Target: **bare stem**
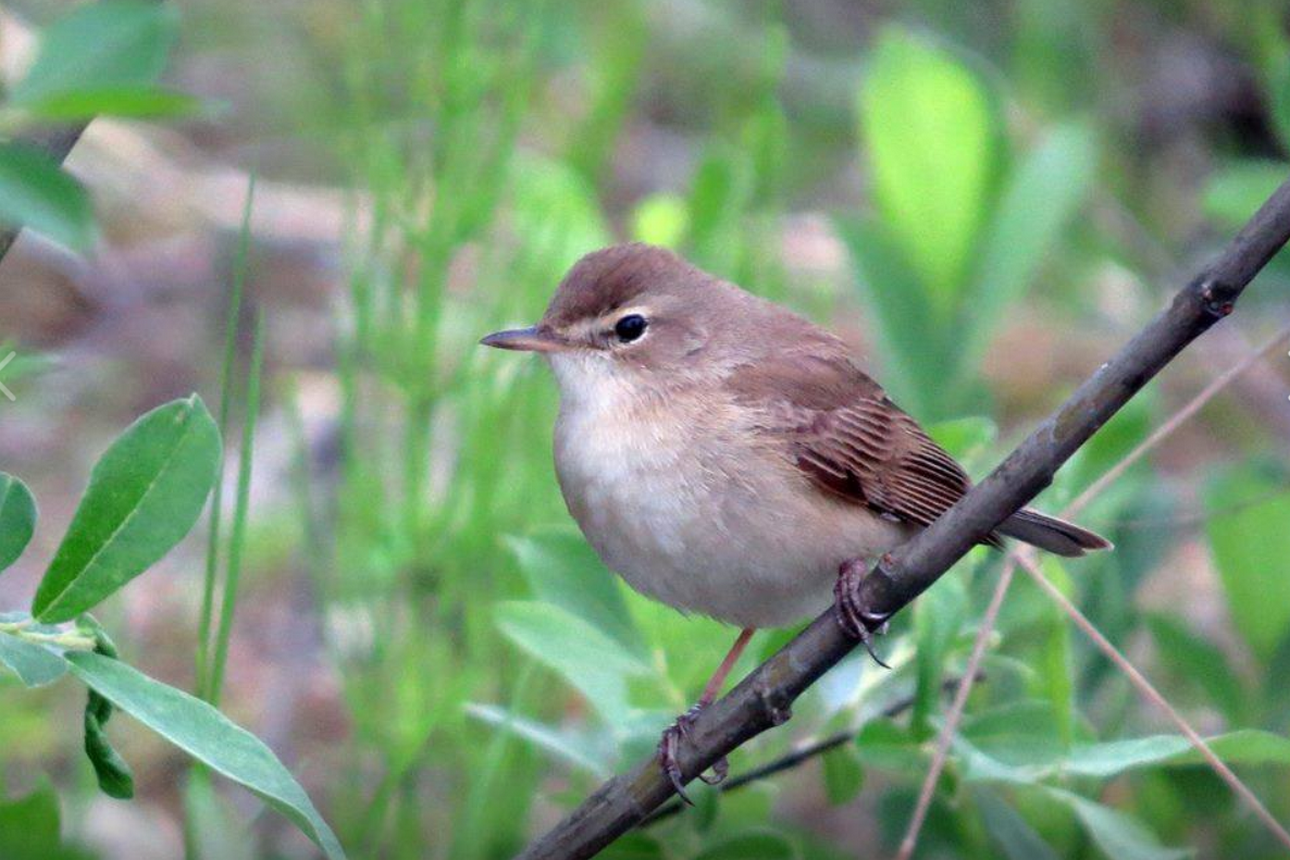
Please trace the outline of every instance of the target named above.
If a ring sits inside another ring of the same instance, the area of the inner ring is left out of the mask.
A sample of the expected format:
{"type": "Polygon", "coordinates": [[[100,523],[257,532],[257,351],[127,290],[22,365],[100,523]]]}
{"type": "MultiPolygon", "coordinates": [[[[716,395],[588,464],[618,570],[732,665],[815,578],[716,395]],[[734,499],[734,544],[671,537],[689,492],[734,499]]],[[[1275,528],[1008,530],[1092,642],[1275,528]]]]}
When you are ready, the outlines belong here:
{"type": "Polygon", "coordinates": [[[965,710],[967,700],[985,654],[992,631],[1015,573],[1016,563],[1010,556],[1005,562],[974,641],[962,682],[957,688],[950,710],[940,731],[934,756],[921,787],[916,807],[898,852],[898,860],[909,860],[913,853],[940,776],[946,763],[954,734],[965,710]]]}

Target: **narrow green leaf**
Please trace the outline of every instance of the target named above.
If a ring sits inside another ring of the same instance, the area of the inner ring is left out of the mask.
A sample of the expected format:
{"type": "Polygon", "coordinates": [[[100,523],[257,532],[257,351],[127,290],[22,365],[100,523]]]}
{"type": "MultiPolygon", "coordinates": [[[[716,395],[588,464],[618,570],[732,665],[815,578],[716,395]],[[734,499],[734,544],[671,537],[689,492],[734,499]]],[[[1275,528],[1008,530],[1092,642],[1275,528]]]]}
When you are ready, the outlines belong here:
{"type": "Polygon", "coordinates": [[[1059,860],[1057,853],[1048,845],[1021,815],[993,791],[979,786],[973,789],[972,795],[980,812],[986,828],[994,842],[1000,847],[1007,860],[1059,860]]]}
{"type": "Polygon", "coordinates": [[[342,848],[304,791],[267,746],[205,702],[150,678],[121,662],[98,654],[83,652],[69,652],[65,656],[71,672],[114,705],[212,769],[246,787],[288,817],[333,860],[345,857],[342,848]]]}
{"type": "Polygon", "coordinates": [[[856,748],[849,744],[844,744],[824,754],[822,758],[823,777],[826,795],[831,804],[842,805],[851,801],[862,789],[864,781],[864,772],[856,748]]]}
{"type": "Polygon", "coordinates": [[[959,733],[978,748],[993,757],[1011,765],[1029,765],[1039,763],[1054,763],[1060,761],[1066,749],[1062,742],[1060,720],[1049,700],[1023,700],[1005,704],[981,712],[965,720],[959,733]]]}
{"type": "Polygon", "coordinates": [[[1190,850],[1169,848],[1161,845],[1158,839],[1141,822],[1122,812],[1059,789],[1048,789],[1051,795],[1069,805],[1093,840],[1107,857],[1117,860],[1182,860],[1193,855],[1190,850]]]}
{"type": "Polygon", "coordinates": [[[0,573],[21,556],[32,536],[37,518],[37,511],[34,499],[26,485],[20,480],[4,472],[0,472],[0,573]]]}
{"type": "Polygon", "coordinates": [[[178,10],[169,5],[138,0],[106,0],[102,2],[79,5],[42,33],[37,58],[24,78],[14,87],[11,97],[15,104],[27,104],[50,94],[124,84],[152,83],[161,72],[177,32],[178,10]]]}
{"type": "Polygon", "coordinates": [[[101,115],[133,119],[150,118],[169,118],[193,115],[201,108],[201,101],[188,95],[151,86],[129,85],[117,85],[51,93],[32,100],[19,108],[23,117],[50,122],[85,121],[101,115]]]}
{"type": "Polygon", "coordinates": [[[994,174],[1000,159],[1000,119],[994,99],[980,78],[959,59],[936,44],[892,26],[880,34],[859,93],[859,122],[875,200],[893,234],[919,272],[936,310],[946,316],[958,304],[962,282],[990,200],[994,174]]]}
{"type": "Polygon", "coordinates": [[[1283,493],[1251,507],[1248,502],[1284,486],[1282,475],[1262,475],[1253,468],[1240,468],[1207,486],[1205,498],[1207,512],[1206,529],[1225,594],[1234,629],[1245,639],[1257,657],[1266,662],[1271,659],[1281,641],[1290,631],[1290,578],[1284,575],[1285,560],[1290,557],[1290,493],[1283,493]]]}
{"type": "Polygon", "coordinates": [[[88,194],[79,182],[40,151],[18,144],[0,144],[0,223],[15,227],[27,227],[73,250],[84,251],[92,245],[94,232],[93,217],[88,194]]]}
{"type": "MultiPolygon", "coordinates": [[[[1158,735],[1140,738],[1117,740],[1078,746],[1073,749],[1062,769],[1065,773],[1102,778],[1110,778],[1131,770],[1148,767],[1193,765],[1203,763],[1204,759],[1186,738],[1179,735],[1158,735]]],[[[1290,739],[1269,732],[1253,729],[1236,731],[1206,740],[1219,759],[1229,764],[1264,765],[1290,765],[1290,739]]]]}
{"type": "Polygon", "coordinates": [[[1241,724],[1248,696],[1241,683],[1240,678],[1220,648],[1203,637],[1193,632],[1180,620],[1164,613],[1152,613],[1146,617],[1147,625],[1162,659],[1161,666],[1183,682],[1196,685],[1208,696],[1209,703],[1221,710],[1232,724],[1241,724]]]}
{"type": "Polygon", "coordinates": [[[65,622],[88,610],[155,563],[188,533],[201,511],[216,474],[220,451],[219,432],[201,399],[195,395],[163,405],[140,418],[117,439],[94,467],[88,489],[34,599],[33,614],[43,622],[65,622]]]}
{"type": "MultiPolygon", "coordinates": [[[[1073,742],[1076,711],[1074,685],[1074,664],[1072,654],[1070,625],[1066,616],[1052,601],[1047,601],[1047,621],[1042,653],[1043,666],[1037,677],[1038,691],[1048,699],[1056,722],[1057,738],[1064,748],[1073,742]]],[[[1065,595],[1071,596],[1073,590],[1069,575],[1055,556],[1047,555],[1040,562],[1044,576],[1065,595]]]]}
{"type": "Polygon", "coordinates": [[[606,568],[582,536],[571,529],[546,529],[525,537],[512,537],[506,541],[517,559],[521,571],[537,598],[565,609],[608,634],[638,657],[644,658],[646,651],[645,643],[627,608],[618,577],[606,568]]]}
{"type": "Polygon", "coordinates": [[[8,633],[0,632],[0,663],[15,673],[26,686],[35,687],[49,684],[61,677],[66,670],[65,663],[56,653],[40,644],[21,639],[8,633]]]}
{"type": "Polygon", "coordinates": [[[497,604],[495,614],[499,629],[518,646],[558,673],[583,694],[611,725],[619,726],[627,711],[626,678],[649,673],[648,667],[618,642],[580,618],[557,606],[545,603],[513,601],[497,604]]]}
{"type": "Polygon", "coordinates": [[[1008,178],[1006,186],[984,235],[983,246],[969,298],[962,309],[963,359],[959,365],[963,373],[975,373],[1005,310],[1021,298],[1092,188],[1097,156],[1094,136],[1088,128],[1074,123],[1055,129],[1024,159],[1008,178]]]}
{"type": "Polygon", "coordinates": [[[577,736],[565,730],[543,724],[496,706],[468,703],[465,707],[466,713],[488,724],[509,732],[551,755],[599,779],[607,778],[611,771],[610,764],[592,749],[590,739],[577,736]]]}

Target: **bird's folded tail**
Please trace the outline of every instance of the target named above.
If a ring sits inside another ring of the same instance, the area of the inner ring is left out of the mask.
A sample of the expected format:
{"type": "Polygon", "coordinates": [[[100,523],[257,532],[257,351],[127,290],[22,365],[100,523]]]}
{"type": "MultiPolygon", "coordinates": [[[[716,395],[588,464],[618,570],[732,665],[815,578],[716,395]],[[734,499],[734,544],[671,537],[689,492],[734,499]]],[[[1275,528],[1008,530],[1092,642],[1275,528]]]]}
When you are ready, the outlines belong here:
{"type": "Polygon", "coordinates": [[[1014,538],[1060,556],[1069,557],[1079,557],[1089,551],[1113,548],[1110,541],[1088,530],[1069,522],[1027,508],[1017,512],[997,528],[998,533],[1014,538]]]}

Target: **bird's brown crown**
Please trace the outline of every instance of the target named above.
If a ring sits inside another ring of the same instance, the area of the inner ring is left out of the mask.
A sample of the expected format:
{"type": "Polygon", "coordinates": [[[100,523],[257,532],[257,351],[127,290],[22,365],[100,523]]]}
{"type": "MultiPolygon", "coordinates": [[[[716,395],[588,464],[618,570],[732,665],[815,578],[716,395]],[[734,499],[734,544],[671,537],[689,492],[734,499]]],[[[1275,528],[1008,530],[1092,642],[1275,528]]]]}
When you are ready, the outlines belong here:
{"type": "Polygon", "coordinates": [[[587,254],[576,263],[562,281],[544,316],[544,323],[558,329],[580,320],[600,317],[612,311],[635,303],[646,293],[653,295],[669,292],[670,288],[699,282],[705,279],[704,274],[667,249],[640,243],[631,243],[613,246],[587,254]]]}

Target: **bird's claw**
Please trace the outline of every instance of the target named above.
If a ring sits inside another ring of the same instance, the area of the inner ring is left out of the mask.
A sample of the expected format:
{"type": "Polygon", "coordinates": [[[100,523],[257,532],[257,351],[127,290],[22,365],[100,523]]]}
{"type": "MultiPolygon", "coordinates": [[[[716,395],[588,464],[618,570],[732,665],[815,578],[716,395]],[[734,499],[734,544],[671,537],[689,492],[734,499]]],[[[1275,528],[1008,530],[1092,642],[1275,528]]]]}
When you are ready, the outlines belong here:
{"type": "MultiPolygon", "coordinates": [[[[677,754],[681,740],[688,737],[694,722],[704,705],[700,702],[678,717],[676,721],[663,732],[658,747],[660,767],[679,797],[687,804],[693,806],[693,802],[685,790],[681,772],[677,759],[677,754]]],[[[711,775],[699,774],[699,778],[708,785],[715,785],[723,781],[728,773],[728,760],[723,757],[713,763],[711,775]]]]}
{"type": "Polygon", "coordinates": [[[875,662],[885,668],[892,668],[877,655],[873,645],[874,635],[872,630],[876,629],[880,634],[885,632],[887,616],[875,614],[864,605],[860,595],[860,585],[867,573],[866,563],[860,559],[852,559],[841,563],[834,589],[835,600],[834,604],[835,616],[839,625],[846,634],[861,641],[868,653],[875,662]]]}

